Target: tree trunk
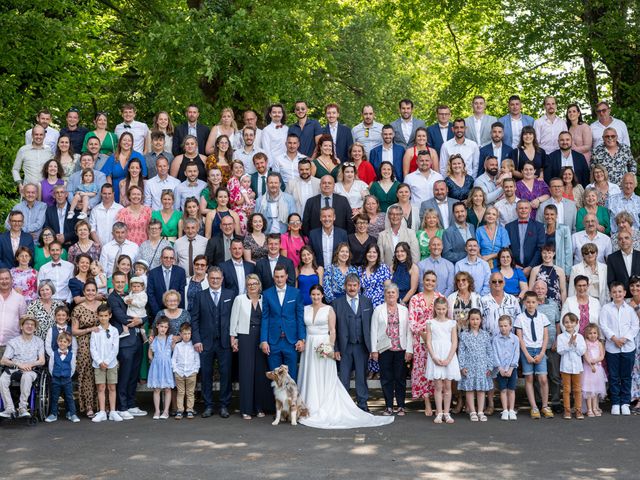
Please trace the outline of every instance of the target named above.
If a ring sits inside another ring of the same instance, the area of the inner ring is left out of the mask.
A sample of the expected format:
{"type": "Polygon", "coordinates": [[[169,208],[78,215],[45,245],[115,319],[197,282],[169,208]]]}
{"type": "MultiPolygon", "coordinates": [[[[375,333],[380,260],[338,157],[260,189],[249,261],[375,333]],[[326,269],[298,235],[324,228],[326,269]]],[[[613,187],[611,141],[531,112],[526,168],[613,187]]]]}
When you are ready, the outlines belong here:
{"type": "Polygon", "coordinates": [[[597,78],[593,64],[593,55],[589,44],[584,48],[582,56],[585,72],[585,77],[587,85],[587,93],[592,112],[596,111],[596,105],[599,100],[597,78]]]}

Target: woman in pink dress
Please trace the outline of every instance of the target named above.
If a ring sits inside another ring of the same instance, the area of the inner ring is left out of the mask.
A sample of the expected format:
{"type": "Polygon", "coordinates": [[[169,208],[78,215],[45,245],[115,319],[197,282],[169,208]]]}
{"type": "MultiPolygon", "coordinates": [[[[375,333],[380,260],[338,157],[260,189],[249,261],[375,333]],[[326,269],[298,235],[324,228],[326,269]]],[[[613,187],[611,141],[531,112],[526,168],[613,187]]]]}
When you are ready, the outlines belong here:
{"type": "Polygon", "coordinates": [[[139,245],[140,245],[148,239],[148,233],[147,228],[150,221],[152,212],[151,208],[143,204],[144,198],[142,188],[136,185],[129,187],[128,196],[130,205],[119,211],[116,216],[116,220],[124,223],[128,228],[127,239],[139,245]]]}
{"type": "Polygon", "coordinates": [[[241,235],[246,235],[248,214],[247,214],[245,196],[243,195],[243,191],[240,180],[245,173],[244,164],[239,160],[234,160],[231,164],[231,176],[227,184],[227,189],[229,193],[229,205],[231,209],[237,213],[240,220],[241,235]]]}
{"type": "Polygon", "coordinates": [[[437,281],[437,277],[434,271],[428,269],[423,276],[423,292],[412,297],[409,303],[409,325],[412,333],[414,354],[411,374],[412,390],[412,398],[424,398],[425,406],[425,415],[430,417],[433,413],[429,396],[433,396],[434,388],[432,382],[425,378],[427,362],[426,335],[427,324],[434,318],[434,311],[433,307],[435,299],[444,296],[435,290],[437,281]]]}
{"type": "Polygon", "coordinates": [[[288,231],[281,236],[281,255],[282,255],[292,260],[295,268],[297,269],[300,262],[300,251],[304,245],[308,243],[307,237],[303,236],[301,232],[301,228],[302,224],[301,217],[298,213],[293,213],[288,216],[288,231]]]}

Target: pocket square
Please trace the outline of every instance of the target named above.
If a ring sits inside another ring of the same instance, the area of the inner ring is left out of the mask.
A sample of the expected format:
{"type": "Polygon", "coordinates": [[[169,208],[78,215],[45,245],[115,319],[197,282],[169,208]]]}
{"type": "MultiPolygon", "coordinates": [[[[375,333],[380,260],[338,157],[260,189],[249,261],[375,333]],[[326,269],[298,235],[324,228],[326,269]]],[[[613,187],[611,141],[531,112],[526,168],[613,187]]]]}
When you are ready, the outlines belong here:
{"type": "Polygon", "coordinates": [[[222,302],[225,303],[232,301],[231,300],[231,299],[227,299],[222,302]]]}
{"type": "Polygon", "coordinates": [[[295,298],[294,300],[287,301],[287,303],[292,303],[296,302],[295,298]]]}
{"type": "Polygon", "coordinates": [[[370,311],[370,309],[363,309],[362,311],[364,312],[362,313],[370,311]]]}

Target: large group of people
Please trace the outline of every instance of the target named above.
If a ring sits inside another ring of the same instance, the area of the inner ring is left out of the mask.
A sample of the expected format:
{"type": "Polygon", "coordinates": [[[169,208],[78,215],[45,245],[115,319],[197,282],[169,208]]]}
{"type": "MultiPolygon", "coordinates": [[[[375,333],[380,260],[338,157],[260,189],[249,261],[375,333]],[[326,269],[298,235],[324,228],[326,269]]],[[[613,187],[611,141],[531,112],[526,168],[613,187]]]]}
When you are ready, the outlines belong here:
{"type": "Polygon", "coordinates": [[[310,117],[306,101],[295,102],[291,123],[285,105],[270,104],[259,129],[257,111],[247,110],[239,117],[227,107],[211,129],[199,122],[199,107],[188,105],[183,123],[175,126],[168,112],[157,112],[150,127],[137,119],[133,103],[121,106],[122,122],[110,128],[107,112],[97,112],[92,130],[81,125],[78,108],[67,110],[64,129],[56,130],[49,110],[39,111],[11,170],[21,198],[8,215],[0,241],[0,333],[2,417],[30,416],[27,398],[37,367],[49,368],[52,380],[50,423],[58,419],[58,396],[65,395],[67,418],[121,421],[148,414],[136,404],[137,385],[144,382],[154,393],[154,419],[194,418],[196,378],[200,377],[204,406],[201,417],[229,417],[233,376],[239,377],[240,414],[247,420],[273,410],[273,395],[265,373],[285,364],[311,414],[301,422],[321,429],[383,425],[405,414],[406,379],[411,378],[411,396],[424,402],[424,413],[438,423],[451,423],[464,408],[471,421],[484,421],[495,412],[494,389],[499,389],[503,420],[516,420],[515,391],[519,372],[523,375],[531,418],[601,416],[600,402],[608,395],[613,415],[640,413],[640,349],[636,348],[640,311],[640,196],[635,194],[637,168],[624,122],[612,116],[608,102],[598,102],[595,123],[585,124],[579,104],[569,104],[563,119],[553,96],[544,97],[544,114],[535,120],[522,112],[521,98],[514,94],[503,117],[487,115],[485,97],[474,97],[471,116],[454,118],[448,105],[436,107],[437,122],[429,126],[414,115],[413,101],[399,101],[399,118],[388,124],[378,123],[372,105],[362,107],[362,122],[350,129],[340,121],[340,105],[326,104],[324,125],[310,117]],[[386,406],[379,417],[369,413],[367,379],[379,377],[386,406]],[[16,410],[8,385],[19,376],[21,395],[16,410]],[[213,401],[214,365],[220,386],[218,402],[213,401]],[[347,394],[355,370],[356,402],[347,394]],[[77,377],[77,410],[70,378],[77,377]]]}

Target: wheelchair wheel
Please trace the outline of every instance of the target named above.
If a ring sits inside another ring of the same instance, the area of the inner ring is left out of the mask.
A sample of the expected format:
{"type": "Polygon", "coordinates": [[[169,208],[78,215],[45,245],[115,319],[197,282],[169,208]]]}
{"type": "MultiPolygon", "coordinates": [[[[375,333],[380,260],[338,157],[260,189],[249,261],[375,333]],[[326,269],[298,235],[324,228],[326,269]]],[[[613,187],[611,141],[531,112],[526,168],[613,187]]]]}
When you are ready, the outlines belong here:
{"type": "Polygon", "coordinates": [[[36,411],[34,417],[37,420],[44,421],[49,412],[50,404],[50,380],[48,372],[43,369],[40,373],[36,398],[36,411]]]}

